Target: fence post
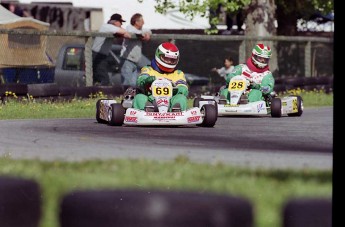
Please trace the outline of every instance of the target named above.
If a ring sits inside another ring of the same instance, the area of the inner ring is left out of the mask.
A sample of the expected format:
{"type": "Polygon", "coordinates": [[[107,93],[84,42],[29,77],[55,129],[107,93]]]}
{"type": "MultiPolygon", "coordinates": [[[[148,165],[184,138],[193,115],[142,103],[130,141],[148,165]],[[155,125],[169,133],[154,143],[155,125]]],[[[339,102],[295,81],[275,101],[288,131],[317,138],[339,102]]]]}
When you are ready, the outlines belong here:
{"type": "Polygon", "coordinates": [[[92,48],[93,38],[94,37],[90,36],[86,38],[88,39],[87,40],[85,46],[85,68],[86,82],[86,86],[93,86],[93,73],[92,56],[92,48]]]}
{"type": "Polygon", "coordinates": [[[313,76],[311,74],[311,43],[312,42],[308,41],[305,47],[305,68],[304,77],[309,77],[313,76]]]}
{"type": "Polygon", "coordinates": [[[239,63],[247,62],[246,61],[246,40],[243,40],[240,45],[239,48],[239,63]]]}

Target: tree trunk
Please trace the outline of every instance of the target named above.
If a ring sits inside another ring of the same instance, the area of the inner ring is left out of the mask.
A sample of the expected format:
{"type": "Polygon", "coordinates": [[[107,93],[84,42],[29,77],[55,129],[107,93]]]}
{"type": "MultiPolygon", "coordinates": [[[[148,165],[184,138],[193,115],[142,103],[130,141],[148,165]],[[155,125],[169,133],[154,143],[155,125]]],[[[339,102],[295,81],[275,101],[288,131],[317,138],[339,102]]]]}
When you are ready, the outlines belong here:
{"type": "MultiPolygon", "coordinates": [[[[276,19],[275,14],[276,6],[274,0],[253,0],[249,5],[246,10],[246,17],[245,22],[246,26],[245,35],[249,37],[253,36],[257,36],[266,37],[275,36],[277,32],[275,24],[276,19]]],[[[251,40],[247,40],[245,46],[246,54],[246,58],[251,57],[251,52],[253,48],[256,44],[260,42],[265,44],[271,47],[272,51],[272,56],[269,64],[270,66],[270,70],[274,73],[272,74],[277,74],[278,70],[278,63],[277,58],[276,43],[269,41],[251,40]]]]}

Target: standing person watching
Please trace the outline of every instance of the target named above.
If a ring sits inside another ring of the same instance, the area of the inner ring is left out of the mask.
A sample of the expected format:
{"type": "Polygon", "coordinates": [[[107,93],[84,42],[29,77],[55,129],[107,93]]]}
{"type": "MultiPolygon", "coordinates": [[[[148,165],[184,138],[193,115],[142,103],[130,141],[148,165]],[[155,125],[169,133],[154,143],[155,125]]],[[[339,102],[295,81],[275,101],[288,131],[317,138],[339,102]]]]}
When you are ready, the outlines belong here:
{"type": "MultiPolygon", "coordinates": [[[[106,59],[111,49],[113,42],[113,38],[99,37],[95,37],[92,47],[93,65],[93,70],[94,84],[107,85],[110,83],[108,74],[107,70],[108,66],[106,59]]],[[[123,22],[125,22],[120,14],[113,14],[108,22],[104,24],[100,27],[99,32],[105,32],[105,33],[109,32],[114,34],[114,37],[118,36],[119,37],[130,38],[131,36],[125,29],[121,27],[123,22]]]]}
{"type": "Polygon", "coordinates": [[[122,44],[121,57],[123,59],[123,63],[121,69],[121,73],[122,83],[125,88],[130,86],[135,87],[137,78],[139,74],[139,70],[143,67],[150,64],[150,60],[142,54],[142,48],[143,42],[149,41],[152,33],[150,29],[143,29],[144,21],[142,14],[136,13],[131,17],[130,24],[126,28],[127,32],[133,34],[132,39],[124,39],[122,44]]]}

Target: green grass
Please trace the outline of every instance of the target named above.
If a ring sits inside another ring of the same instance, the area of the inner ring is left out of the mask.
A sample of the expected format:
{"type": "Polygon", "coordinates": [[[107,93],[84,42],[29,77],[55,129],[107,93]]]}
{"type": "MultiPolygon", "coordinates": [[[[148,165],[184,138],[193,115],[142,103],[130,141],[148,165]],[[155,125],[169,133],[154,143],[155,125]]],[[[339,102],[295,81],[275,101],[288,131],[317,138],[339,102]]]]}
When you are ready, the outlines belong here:
{"type": "Polygon", "coordinates": [[[34,160],[14,160],[4,157],[0,161],[0,175],[11,175],[36,180],[42,186],[43,211],[41,227],[58,227],[59,200],[67,193],[77,189],[93,189],[98,188],[107,189],[111,188],[116,189],[122,188],[148,190],[156,189],[169,190],[200,191],[241,197],[250,201],[254,210],[255,227],[277,227],[281,226],[282,209],[284,204],[288,199],[305,197],[331,198],[332,192],[332,172],[311,170],[299,171],[277,170],[251,170],[220,164],[196,164],[183,157],[179,157],[172,161],[163,162],[144,160],[114,160],[102,161],[98,160],[68,163],[59,161],[49,162],[34,160]]]}
{"type": "MultiPolygon", "coordinates": [[[[77,162],[26,160],[15,160],[6,155],[0,158],[0,175],[9,175],[36,180],[42,188],[42,215],[40,227],[58,227],[58,216],[59,202],[63,195],[77,189],[112,188],[127,188],[147,190],[153,189],[199,191],[238,196],[248,199],[253,204],[255,224],[256,227],[282,227],[282,209],[285,202],[292,198],[321,197],[332,198],[332,171],[323,171],[306,169],[297,171],[291,170],[269,170],[236,168],[222,163],[212,164],[202,164],[194,163],[183,156],[178,157],[174,160],[168,162],[145,160],[123,160],[118,159],[103,161],[98,160],[77,162]]],[[[95,118],[95,103],[100,98],[104,98],[103,94],[98,94],[88,99],[74,99],[67,102],[44,100],[36,100],[31,97],[19,98],[12,94],[8,94],[5,104],[0,105],[0,119],[69,118],[95,118]]],[[[297,94],[302,96],[305,108],[323,106],[333,106],[333,94],[326,94],[321,91],[308,92],[297,89],[280,95],[297,94]]],[[[189,100],[189,105],[192,106],[192,100],[189,100]]]]}
{"type": "MultiPolygon", "coordinates": [[[[87,99],[76,98],[67,102],[59,101],[53,101],[48,99],[38,100],[34,99],[31,97],[19,98],[14,95],[16,94],[7,94],[6,105],[0,105],[0,119],[25,119],[58,118],[95,118],[95,103],[100,98],[107,98],[102,93],[98,93],[87,99]]],[[[316,91],[310,92],[297,89],[279,94],[280,97],[286,96],[290,94],[299,95],[301,96],[305,107],[333,106],[333,93],[326,94],[324,91],[316,91]]],[[[192,107],[192,99],[189,99],[189,106],[192,107]]],[[[120,96],[114,99],[120,100],[120,96]]]]}

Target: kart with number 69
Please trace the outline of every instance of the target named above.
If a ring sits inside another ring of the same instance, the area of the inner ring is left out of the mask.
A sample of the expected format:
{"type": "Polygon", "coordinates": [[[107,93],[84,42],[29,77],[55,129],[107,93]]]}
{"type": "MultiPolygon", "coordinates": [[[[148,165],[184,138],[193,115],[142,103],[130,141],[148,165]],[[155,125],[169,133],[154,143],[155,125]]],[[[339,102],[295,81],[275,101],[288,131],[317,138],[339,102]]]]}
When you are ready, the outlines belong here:
{"type": "Polygon", "coordinates": [[[132,126],[153,126],[157,125],[164,126],[173,126],[194,125],[204,127],[213,127],[217,120],[217,111],[216,106],[209,104],[202,105],[201,107],[193,107],[183,111],[176,109],[172,109],[170,112],[170,101],[176,88],[170,80],[163,78],[157,78],[151,85],[151,90],[154,100],[151,106],[146,106],[145,110],[137,109],[133,107],[133,99],[136,93],[136,89],[132,88],[128,88],[124,95],[124,99],[119,104],[113,99],[99,99],[96,104],[96,119],[98,123],[106,123],[113,126],[131,125],[132,126]]]}

